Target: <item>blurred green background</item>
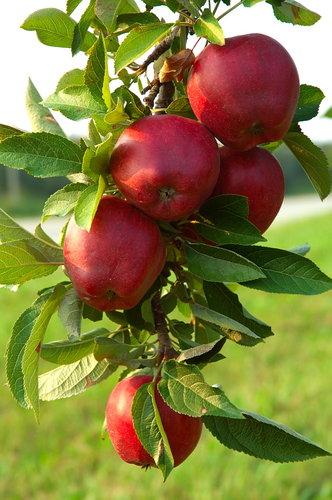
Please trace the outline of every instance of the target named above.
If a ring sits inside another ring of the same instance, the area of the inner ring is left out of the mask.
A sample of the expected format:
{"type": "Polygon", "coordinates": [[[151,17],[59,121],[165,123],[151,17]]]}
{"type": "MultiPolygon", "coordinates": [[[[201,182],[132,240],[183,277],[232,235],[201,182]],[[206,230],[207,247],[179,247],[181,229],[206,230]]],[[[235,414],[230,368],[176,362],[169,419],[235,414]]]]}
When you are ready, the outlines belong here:
{"type": "MultiPolygon", "coordinates": [[[[18,406],[5,385],[5,357],[0,357],[0,412],[1,416],[0,437],[0,498],[11,500],[97,500],[160,499],[179,498],[183,500],[236,500],[243,498],[250,500],[289,500],[332,499],[332,458],[321,458],[302,463],[276,464],[255,459],[225,448],[205,430],[197,448],[187,461],[172,472],[164,485],[159,470],[144,471],[137,467],[123,463],[116,455],[109,440],[101,441],[100,433],[108,396],[117,379],[117,373],[101,384],[76,397],[49,403],[41,403],[41,424],[37,426],[32,412],[18,406]]],[[[289,426],[332,453],[332,406],[331,391],[332,369],[332,292],[310,297],[265,294],[239,287],[238,292],[243,304],[251,313],[272,326],[275,335],[253,349],[227,342],[223,350],[226,359],[204,370],[207,383],[220,383],[231,401],[241,408],[253,411],[289,426]]],[[[287,249],[307,242],[313,247],[308,256],[328,275],[332,277],[331,240],[332,214],[270,227],[266,234],[269,245],[287,249]]],[[[6,289],[0,290],[1,317],[0,330],[0,349],[3,354],[13,323],[20,314],[36,298],[36,291],[48,284],[54,284],[61,274],[25,284],[17,294],[6,289]]],[[[56,316],[51,322],[47,334],[46,341],[65,338],[67,334],[56,316]]],[[[88,321],[84,325],[84,332],[93,329],[96,325],[88,321]]],[[[42,372],[51,368],[42,360],[41,365],[42,372]]]]}

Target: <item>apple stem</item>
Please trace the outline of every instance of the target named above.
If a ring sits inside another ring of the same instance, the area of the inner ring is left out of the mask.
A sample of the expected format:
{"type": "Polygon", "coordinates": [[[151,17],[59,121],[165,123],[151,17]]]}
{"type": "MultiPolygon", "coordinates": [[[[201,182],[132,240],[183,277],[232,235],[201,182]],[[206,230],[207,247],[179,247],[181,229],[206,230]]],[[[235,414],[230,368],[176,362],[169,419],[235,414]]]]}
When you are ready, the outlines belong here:
{"type": "Polygon", "coordinates": [[[162,308],[161,303],[160,290],[153,297],[151,302],[153,314],[154,316],[155,328],[158,338],[159,345],[158,346],[158,367],[162,361],[177,357],[177,354],[174,348],[170,338],[166,320],[165,319],[166,316],[162,308]]]}

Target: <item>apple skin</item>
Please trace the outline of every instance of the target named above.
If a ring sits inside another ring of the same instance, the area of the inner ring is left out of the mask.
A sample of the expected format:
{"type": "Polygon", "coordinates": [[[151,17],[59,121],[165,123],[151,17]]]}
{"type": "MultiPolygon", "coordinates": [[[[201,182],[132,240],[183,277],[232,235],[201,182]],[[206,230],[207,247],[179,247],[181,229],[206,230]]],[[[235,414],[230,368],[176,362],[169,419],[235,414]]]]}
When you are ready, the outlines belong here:
{"type": "Polygon", "coordinates": [[[226,147],[219,148],[220,162],[220,174],[214,190],[209,198],[224,194],[236,194],[248,197],[249,214],[248,220],[258,228],[261,234],[265,232],[277,215],[283,202],[285,190],[285,184],[283,172],[279,162],[274,155],[262,147],[256,147],[244,152],[235,151],[226,147]]]}
{"type": "Polygon", "coordinates": [[[167,221],[177,220],[189,215],[199,208],[210,195],[215,185],[219,172],[218,145],[212,134],[200,123],[190,119],[174,115],[158,115],[144,117],[131,124],[121,135],[112,153],[110,161],[111,174],[116,185],[125,198],[132,204],[155,219],[167,221]]]}
{"type": "Polygon", "coordinates": [[[67,273],[72,282],[78,296],[85,302],[95,308],[104,311],[132,308],[138,303],[151,286],[161,271],[165,262],[166,250],[165,244],[156,221],[144,214],[124,200],[114,196],[105,195],[101,199],[89,232],[79,227],[72,216],[67,229],[64,244],[64,265],[67,273]]]}
{"type": "Polygon", "coordinates": [[[244,151],[261,144],[280,140],[286,134],[294,116],[298,101],[300,85],[297,69],[291,56],[281,44],[269,36],[255,33],[226,38],[224,46],[210,44],[199,54],[188,75],[187,91],[189,100],[196,117],[226,146],[235,150],[244,151]]]}
{"type": "MultiPolygon", "coordinates": [[[[138,388],[145,383],[150,383],[153,379],[152,375],[136,375],[124,379],[114,388],[109,397],[106,410],[106,420],[108,432],[112,443],[116,451],[122,460],[128,463],[137,465],[142,467],[147,466],[157,467],[153,458],[149,455],[140,442],[134,429],[131,408],[133,399],[138,388]]],[[[158,390],[155,390],[156,403],[158,408],[164,429],[168,439],[174,460],[174,467],[180,465],[195,449],[200,439],[202,428],[202,420],[198,417],[192,417],[178,413],[171,409],[163,400],[158,390]]],[[[162,378],[157,377],[157,383],[162,378]]]]}

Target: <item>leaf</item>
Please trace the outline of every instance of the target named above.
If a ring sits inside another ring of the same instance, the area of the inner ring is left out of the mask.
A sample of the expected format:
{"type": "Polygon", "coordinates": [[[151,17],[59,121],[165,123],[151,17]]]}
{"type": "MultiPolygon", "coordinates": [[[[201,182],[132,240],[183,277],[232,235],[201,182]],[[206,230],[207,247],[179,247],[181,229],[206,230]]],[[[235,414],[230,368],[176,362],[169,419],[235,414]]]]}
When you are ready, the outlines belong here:
{"type": "Polygon", "coordinates": [[[74,69],[65,73],[60,79],[56,87],[56,91],[54,92],[58,93],[62,90],[68,87],[73,86],[80,86],[84,85],[84,70],[78,69],[74,69]]]}
{"type": "Polygon", "coordinates": [[[46,177],[65,176],[80,172],[83,158],[83,154],[78,145],[71,141],[58,135],[44,132],[26,133],[10,137],[0,143],[0,162],[9,167],[26,170],[30,174],[36,177],[46,177]]]}
{"type": "Polygon", "coordinates": [[[113,363],[113,361],[117,364],[125,364],[120,362],[130,358],[129,352],[132,347],[124,344],[113,338],[105,338],[101,337],[95,339],[94,355],[97,361],[101,361],[107,357],[108,361],[113,363]]]}
{"type": "Polygon", "coordinates": [[[62,299],[59,307],[58,314],[61,322],[66,329],[68,333],[68,337],[70,341],[74,341],[80,338],[83,307],[83,302],[77,295],[74,289],[72,288],[67,290],[62,299]]]}
{"type": "Polygon", "coordinates": [[[34,330],[37,321],[50,294],[45,294],[37,298],[37,299],[32,305],[21,314],[14,324],[10,338],[7,346],[6,355],[6,375],[9,387],[13,396],[20,405],[27,409],[31,408],[31,404],[27,395],[24,383],[24,375],[22,367],[22,361],[26,345],[34,330]]]}
{"type": "Polygon", "coordinates": [[[291,429],[283,425],[254,413],[240,410],[245,420],[238,420],[221,417],[209,416],[203,416],[202,419],[204,424],[207,428],[218,440],[222,444],[233,450],[245,453],[254,457],[280,463],[302,461],[321,456],[330,456],[331,454],[291,429]]]}
{"type": "Polygon", "coordinates": [[[105,360],[98,362],[94,357],[92,353],[75,362],[68,365],[64,365],[43,374],[39,376],[39,396],[42,401],[50,401],[73,396],[81,393],[87,389],[107,379],[118,368],[111,365],[105,360]]]}
{"type": "Polygon", "coordinates": [[[66,365],[74,363],[92,353],[95,346],[95,338],[101,336],[108,336],[110,333],[106,328],[98,328],[83,334],[80,337],[73,341],[67,340],[60,340],[42,344],[40,355],[43,360],[60,365],[66,365]]]}
{"type": "Polygon", "coordinates": [[[213,330],[217,331],[220,335],[227,337],[230,340],[244,346],[253,346],[263,341],[258,335],[257,335],[249,328],[235,320],[197,303],[191,303],[190,306],[193,316],[201,321],[205,327],[209,327],[213,330]]]}
{"type": "Polygon", "coordinates": [[[127,66],[147,51],[154,45],[169,34],[174,24],[169,23],[158,23],[142,26],[137,26],[128,34],[120,46],[116,54],[114,62],[114,67],[115,73],[119,73],[119,71],[127,66]]]}
{"type": "Polygon", "coordinates": [[[82,1],[83,0],[67,0],[66,3],[66,11],[68,15],[72,14],[72,13],[78,6],[82,1]]]}
{"type": "Polygon", "coordinates": [[[65,137],[65,133],[48,109],[44,107],[41,103],[42,99],[39,93],[30,78],[29,81],[25,96],[25,103],[28,115],[33,132],[48,132],[53,134],[57,134],[65,137]]]}
{"type": "Polygon", "coordinates": [[[90,117],[95,114],[102,115],[106,113],[107,109],[106,105],[96,100],[92,95],[89,89],[86,85],[77,85],[68,87],[47,97],[42,103],[45,106],[61,112],[67,118],[74,121],[79,121],[90,117]]]}
{"type": "Polygon", "coordinates": [[[296,111],[292,123],[297,123],[301,121],[306,121],[311,119],[317,116],[321,102],[325,97],[323,93],[319,88],[312,86],[304,84],[300,86],[300,92],[299,99],[296,111]]]}
{"type": "Polygon", "coordinates": [[[122,14],[117,17],[116,22],[116,29],[114,33],[118,36],[125,33],[129,31],[134,27],[139,25],[152,24],[160,22],[160,19],[156,15],[151,12],[136,12],[134,13],[122,14]]]}
{"type": "Polygon", "coordinates": [[[38,278],[49,275],[56,271],[59,265],[63,265],[62,250],[54,247],[53,252],[51,247],[46,244],[42,245],[37,241],[32,240],[26,240],[11,242],[0,245],[0,283],[6,285],[14,285],[21,284],[29,280],[38,278]]]}
{"type": "Polygon", "coordinates": [[[115,30],[117,16],[121,14],[139,12],[140,10],[136,4],[133,0],[97,0],[95,7],[95,12],[98,17],[103,23],[106,27],[110,34],[115,30]]]}
{"type": "Polygon", "coordinates": [[[4,211],[0,207],[0,243],[6,243],[13,242],[25,239],[32,239],[34,238],[32,234],[21,226],[15,221],[4,211]]]}
{"type": "Polygon", "coordinates": [[[192,119],[197,120],[196,116],[195,116],[188,99],[187,97],[181,97],[177,99],[176,99],[167,107],[166,112],[168,114],[172,114],[192,119]]]}
{"type": "Polygon", "coordinates": [[[313,186],[322,200],[327,197],[331,190],[331,176],[327,157],[319,147],[312,143],[310,139],[302,133],[300,127],[295,126],[295,129],[291,128],[283,138],[284,142],[297,159],[307,175],[313,186]]]}
{"type": "Polygon", "coordinates": [[[61,217],[67,215],[76,205],[79,197],[82,192],[86,189],[86,185],[81,183],[72,183],[65,186],[61,189],[52,194],[45,203],[43,210],[42,217],[42,222],[45,222],[50,216],[54,216],[61,217]]]}
{"type": "MultiPolygon", "coordinates": [[[[34,12],[25,20],[21,27],[25,30],[30,31],[36,31],[39,41],[44,44],[50,46],[67,48],[71,48],[76,22],[64,12],[55,8],[45,8],[34,12]]],[[[92,33],[87,33],[84,38],[84,42],[81,47],[81,51],[87,51],[94,43],[96,39],[92,33]]]]}
{"type": "Polygon", "coordinates": [[[317,22],[321,17],[320,15],[308,9],[299,3],[293,0],[283,0],[281,4],[279,0],[266,0],[266,2],[272,5],[273,11],[276,18],[282,22],[291,23],[294,25],[311,26],[317,22]]]}
{"type": "Polygon", "coordinates": [[[209,308],[225,316],[234,320],[250,329],[254,333],[261,338],[265,338],[273,335],[270,327],[264,323],[253,318],[243,307],[238,298],[238,296],[222,283],[217,283],[203,282],[205,296],[207,300],[209,308]]]}
{"type": "MultiPolygon", "coordinates": [[[[225,343],[226,338],[222,338],[206,344],[194,347],[183,352],[181,354],[176,360],[178,363],[185,362],[188,364],[193,364],[197,365],[201,363],[207,363],[218,353],[225,343]]],[[[224,356],[221,357],[224,358],[224,356]]]]}
{"type": "Polygon", "coordinates": [[[220,245],[224,245],[229,243],[248,244],[248,245],[256,243],[260,241],[266,241],[264,237],[262,237],[258,229],[246,219],[228,211],[217,210],[219,211],[211,211],[206,217],[199,214],[196,220],[191,223],[198,233],[209,240],[220,245]]]}
{"type": "Polygon", "coordinates": [[[244,286],[273,293],[282,293],[306,295],[314,295],[326,292],[332,288],[332,280],[318,269],[315,264],[305,257],[290,251],[266,247],[258,246],[247,247],[245,246],[230,246],[231,249],[258,265],[265,272],[265,278],[261,278],[253,281],[243,283],[244,286]]]}
{"type": "Polygon", "coordinates": [[[218,21],[212,13],[211,10],[206,8],[203,12],[202,16],[197,19],[193,26],[195,33],[198,37],[203,37],[207,39],[211,43],[222,46],[225,44],[225,40],[223,31],[218,21]]]}
{"type": "Polygon", "coordinates": [[[90,230],[93,220],[95,214],[98,208],[99,202],[104,192],[107,187],[107,184],[101,175],[99,179],[99,184],[94,184],[88,187],[83,191],[79,197],[74,213],[75,219],[76,224],[83,229],[90,230]]]}
{"type": "Polygon", "coordinates": [[[199,17],[199,12],[197,3],[193,0],[179,0],[179,3],[191,14],[195,17],[199,17]]]}
{"type": "Polygon", "coordinates": [[[200,244],[187,244],[185,248],[189,271],[207,281],[224,282],[242,282],[264,277],[264,273],[260,270],[258,266],[248,260],[235,252],[221,247],[212,247],[208,245],[200,244]]]}
{"type": "Polygon", "coordinates": [[[22,369],[24,380],[24,385],[27,397],[34,411],[37,422],[39,424],[39,404],[38,381],[38,367],[41,345],[49,322],[58,307],[66,287],[58,284],[51,293],[45,294],[47,299],[35,323],[25,347],[22,362],[22,369]]]}
{"type": "Polygon", "coordinates": [[[200,370],[194,365],[189,366],[183,363],[179,363],[174,360],[170,360],[165,363],[162,378],[158,384],[158,389],[164,400],[171,408],[179,413],[185,414],[194,417],[200,417],[207,414],[212,415],[227,416],[232,419],[242,419],[243,417],[239,411],[228,399],[225,394],[221,389],[211,386],[206,383],[200,370]]]}
{"type": "Polygon", "coordinates": [[[226,211],[244,218],[248,218],[249,212],[248,201],[246,197],[239,195],[228,194],[226,195],[221,195],[208,199],[202,206],[199,210],[199,214],[204,217],[208,218],[215,214],[219,211],[226,211]]]}
{"type": "Polygon", "coordinates": [[[163,429],[159,413],[158,408],[152,396],[154,388],[152,384],[144,384],[136,391],[132,405],[132,411],[134,428],[140,441],[147,452],[152,456],[162,473],[165,481],[173,468],[174,462],[166,434],[163,429]],[[151,385],[151,392],[148,390],[151,385]]]}
{"type": "Polygon", "coordinates": [[[159,73],[159,77],[160,83],[164,83],[172,80],[181,81],[183,78],[184,71],[194,63],[195,59],[195,55],[191,49],[184,49],[177,53],[170,56],[166,58],[162,67],[159,73]]]}
{"type": "MultiPolygon", "coordinates": [[[[116,103],[119,97],[126,104],[124,110],[131,120],[135,120],[140,118],[152,114],[148,106],[143,105],[139,97],[125,86],[121,86],[113,92],[112,97],[116,103]]],[[[111,131],[114,137],[118,135],[111,131]]],[[[108,120],[108,116],[106,114],[105,120],[108,120]]],[[[128,122],[126,126],[130,125],[128,122]]]]}
{"type": "Polygon", "coordinates": [[[88,29],[94,18],[95,17],[94,8],[96,0],[91,0],[87,8],[82,15],[79,22],[74,29],[74,34],[72,44],[72,55],[74,56],[79,52],[84,40],[85,36],[87,35],[88,29]]]}
{"type": "Polygon", "coordinates": [[[109,109],[112,105],[112,101],[109,87],[108,60],[104,38],[101,32],[97,41],[92,48],[87,64],[84,75],[84,83],[88,88],[93,98],[103,106],[109,109]]]}
{"type": "Polygon", "coordinates": [[[17,135],[21,135],[25,132],[23,131],[7,125],[0,124],[0,142],[9,137],[11,137],[17,135]]]}

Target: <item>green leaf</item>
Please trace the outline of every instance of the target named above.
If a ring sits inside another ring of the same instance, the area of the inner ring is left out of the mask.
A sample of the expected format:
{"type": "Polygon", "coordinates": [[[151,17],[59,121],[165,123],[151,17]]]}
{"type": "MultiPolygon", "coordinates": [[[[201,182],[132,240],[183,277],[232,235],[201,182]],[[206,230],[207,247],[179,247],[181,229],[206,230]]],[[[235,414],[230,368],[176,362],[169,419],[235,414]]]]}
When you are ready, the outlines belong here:
{"type": "Polygon", "coordinates": [[[90,354],[85,357],[75,362],[68,365],[64,365],[43,374],[39,376],[39,396],[42,401],[50,401],[73,396],[81,393],[87,389],[107,379],[110,375],[116,371],[117,367],[108,364],[106,360],[99,362],[94,358],[93,354],[90,354]]]}
{"type": "Polygon", "coordinates": [[[203,416],[202,419],[204,424],[207,428],[218,440],[222,444],[233,450],[245,453],[254,457],[280,463],[302,461],[321,456],[330,456],[331,454],[291,429],[281,424],[251,412],[241,410],[245,420],[238,420],[221,417],[209,416],[203,416]]]}
{"type": "Polygon", "coordinates": [[[30,78],[29,81],[25,96],[25,103],[28,115],[33,132],[48,132],[53,134],[57,134],[65,137],[65,133],[48,109],[41,104],[42,98],[34,85],[30,78]]]}
{"type": "Polygon", "coordinates": [[[301,121],[305,121],[310,120],[316,116],[317,116],[321,102],[325,97],[323,93],[319,88],[312,86],[304,84],[300,86],[300,92],[299,99],[296,111],[292,123],[297,123],[301,121]]]}
{"type": "MultiPolygon", "coordinates": [[[[115,90],[112,95],[114,102],[118,102],[117,101],[119,97],[122,101],[126,103],[124,110],[126,114],[130,117],[131,120],[135,120],[140,118],[151,114],[150,109],[142,103],[139,97],[125,86],[121,86],[115,90]]],[[[108,120],[107,114],[104,121],[108,120]]]]}
{"type": "Polygon", "coordinates": [[[176,99],[167,107],[166,112],[168,114],[176,115],[181,116],[192,119],[197,120],[197,119],[193,111],[189,102],[189,99],[186,97],[181,97],[177,99],[176,99]]]}
{"type": "Polygon", "coordinates": [[[87,35],[88,29],[94,18],[95,17],[94,8],[96,0],[91,0],[87,8],[82,15],[79,22],[74,29],[74,33],[72,45],[72,55],[74,56],[79,52],[84,40],[85,36],[87,35]]]}
{"type": "Polygon", "coordinates": [[[33,239],[34,237],[32,234],[21,226],[15,221],[4,211],[0,207],[0,243],[6,243],[13,242],[25,239],[33,239]]]}
{"type": "Polygon", "coordinates": [[[65,287],[58,284],[51,293],[45,294],[47,299],[35,323],[25,347],[22,362],[22,369],[24,380],[24,384],[26,395],[34,411],[37,422],[39,424],[39,403],[38,380],[38,365],[41,347],[48,324],[52,316],[58,308],[62,297],[65,292],[65,287]]]}
{"type": "Polygon", "coordinates": [[[11,137],[17,135],[21,135],[25,132],[23,131],[10,126],[2,124],[0,124],[0,142],[9,137],[11,137]]]}
{"type": "Polygon", "coordinates": [[[260,337],[265,338],[273,335],[270,327],[264,323],[252,317],[243,307],[239,300],[237,295],[230,290],[227,286],[222,283],[203,282],[205,297],[206,297],[209,308],[225,316],[234,320],[250,329],[254,333],[260,337]]]}
{"type": "Polygon", "coordinates": [[[107,112],[107,108],[105,104],[98,101],[93,97],[89,89],[86,85],[77,85],[75,86],[70,86],[52,94],[44,100],[42,104],[45,106],[61,112],[67,118],[74,121],[79,121],[90,117],[95,114],[99,115],[103,115],[107,112]]]}
{"type": "Polygon", "coordinates": [[[188,244],[185,249],[186,253],[189,271],[207,281],[224,282],[242,282],[264,277],[264,273],[260,270],[258,266],[248,260],[240,255],[228,249],[201,244],[188,244]]]}
{"type": "Polygon", "coordinates": [[[316,191],[322,200],[328,196],[331,190],[331,175],[327,158],[323,151],[311,141],[308,137],[304,135],[299,127],[293,125],[283,138],[283,140],[286,145],[294,155],[304,170],[316,191]]]}
{"type": "Polygon", "coordinates": [[[24,375],[22,367],[22,361],[26,345],[31,335],[33,334],[36,323],[41,314],[50,294],[44,294],[37,299],[29,308],[24,311],[16,321],[13,327],[12,333],[7,346],[6,357],[6,375],[9,387],[13,396],[20,405],[27,409],[31,408],[31,404],[27,395],[24,383],[24,375]]]}
{"type": "Polygon", "coordinates": [[[194,417],[200,417],[207,414],[211,415],[226,416],[232,419],[242,419],[243,417],[239,411],[228,399],[223,391],[219,388],[210,386],[206,383],[200,370],[194,365],[189,366],[183,363],[179,363],[174,360],[168,360],[164,366],[163,376],[158,385],[158,389],[164,400],[171,408],[179,413],[185,414],[194,417]]]}
{"type": "Polygon", "coordinates": [[[235,320],[197,303],[191,303],[190,306],[193,316],[201,321],[206,328],[207,326],[221,335],[226,337],[230,340],[241,345],[248,346],[253,346],[263,341],[261,337],[255,334],[251,329],[235,320]]]}
{"type": "Polygon", "coordinates": [[[119,364],[126,364],[122,362],[130,357],[129,355],[131,347],[113,338],[105,338],[101,337],[95,339],[94,355],[97,361],[101,361],[106,358],[107,358],[109,362],[119,364]]]}
{"type": "MultiPolygon", "coordinates": [[[[48,46],[71,48],[76,24],[74,20],[61,10],[54,8],[45,8],[34,12],[25,20],[21,27],[22,28],[28,31],[35,31],[40,42],[48,46]]],[[[96,37],[91,33],[87,33],[84,38],[84,42],[81,47],[81,51],[86,51],[94,44],[96,37]]]]}
{"type": "Polygon", "coordinates": [[[56,271],[59,266],[63,265],[62,250],[56,250],[56,246],[52,252],[51,247],[45,244],[44,247],[34,240],[31,239],[7,243],[0,245],[0,283],[6,285],[15,285],[24,283],[26,281],[49,275],[56,271]]]}
{"type": "Polygon", "coordinates": [[[209,218],[215,213],[227,211],[233,214],[247,219],[249,214],[248,201],[246,197],[239,195],[228,194],[226,195],[221,195],[208,199],[202,206],[199,210],[199,214],[204,217],[209,218]]]}
{"type": "Polygon", "coordinates": [[[90,230],[93,219],[98,207],[101,198],[103,194],[107,187],[107,184],[101,175],[99,178],[99,184],[94,184],[88,187],[83,191],[79,197],[74,213],[75,219],[76,224],[83,229],[90,230]]]}
{"type": "Polygon", "coordinates": [[[202,16],[198,18],[193,26],[195,33],[198,37],[203,37],[207,39],[211,43],[222,46],[225,44],[225,40],[223,31],[218,21],[209,9],[205,8],[203,12],[202,16]]]}
{"type": "Polygon", "coordinates": [[[66,13],[69,15],[73,14],[72,13],[78,6],[82,1],[83,0],[67,0],[66,3],[66,13]]]}
{"type": "Polygon", "coordinates": [[[152,47],[158,42],[169,34],[174,24],[168,23],[157,23],[148,25],[135,27],[127,36],[120,46],[115,56],[114,67],[115,73],[117,73],[128,65],[133,62],[152,47]]]}
{"type": "Polygon", "coordinates": [[[88,88],[93,98],[103,106],[109,109],[112,105],[112,101],[109,87],[108,60],[104,38],[101,32],[97,41],[92,48],[87,64],[84,75],[84,83],[88,88]]]}
{"type": "Polygon", "coordinates": [[[72,288],[67,290],[64,296],[61,301],[58,312],[58,315],[62,323],[66,329],[68,333],[68,337],[70,341],[75,341],[80,337],[81,331],[81,327],[83,307],[83,302],[77,295],[74,289],[72,288]]]}
{"type": "Polygon", "coordinates": [[[306,295],[313,295],[323,293],[332,289],[332,280],[322,272],[319,269],[315,264],[305,257],[290,251],[260,246],[254,246],[250,247],[233,245],[228,247],[251,261],[261,268],[265,274],[265,278],[261,278],[253,281],[242,283],[245,286],[273,293],[282,293],[306,295]]]}
{"type": "Polygon", "coordinates": [[[81,183],[72,183],[65,186],[61,189],[51,195],[45,203],[43,210],[42,217],[42,222],[45,222],[50,216],[54,216],[61,217],[67,215],[76,205],[79,197],[82,192],[86,189],[86,185],[81,183]]]}
{"type": "Polygon", "coordinates": [[[83,86],[84,84],[84,70],[79,69],[75,69],[71,70],[64,74],[60,79],[56,87],[56,91],[54,92],[58,93],[62,90],[68,87],[73,86],[83,86]]]}
{"type": "Polygon", "coordinates": [[[208,212],[205,208],[204,212],[206,215],[199,214],[196,220],[192,224],[198,233],[209,240],[222,245],[230,243],[246,244],[250,245],[262,241],[266,241],[264,237],[262,237],[258,229],[246,219],[226,210],[215,210],[208,212]]]}
{"type": "Polygon", "coordinates": [[[158,409],[152,396],[153,392],[153,384],[143,384],[136,392],[133,401],[132,408],[133,424],[138,437],[146,451],[152,456],[162,473],[165,481],[173,468],[174,462],[172,454],[169,445],[167,437],[163,429],[158,409]],[[151,385],[151,392],[148,390],[151,385]]]}
{"type": "Polygon", "coordinates": [[[321,17],[320,15],[308,9],[299,3],[294,0],[283,0],[282,3],[278,0],[266,0],[266,2],[272,5],[273,11],[276,18],[281,21],[295,25],[310,26],[316,23],[321,17]]]}
{"type": "Polygon", "coordinates": [[[66,340],[61,340],[43,344],[41,348],[40,357],[46,361],[60,365],[66,365],[74,363],[85,357],[93,352],[95,345],[95,337],[108,336],[110,333],[106,328],[98,328],[82,335],[74,341],[66,340]]]}
{"type": "MultiPolygon", "coordinates": [[[[185,362],[188,364],[193,364],[197,365],[201,363],[208,363],[220,350],[226,342],[226,338],[225,337],[203,345],[197,345],[197,347],[193,347],[184,351],[177,359],[177,363],[185,362]]],[[[220,355],[222,360],[225,356],[220,355]]]]}
{"type": "Polygon", "coordinates": [[[44,132],[26,133],[9,137],[0,143],[0,162],[9,167],[26,170],[30,174],[36,177],[46,177],[65,176],[80,172],[83,158],[83,154],[78,145],[71,141],[61,136],[44,132]]]}
{"type": "Polygon", "coordinates": [[[103,23],[106,27],[109,33],[113,33],[114,29],[115,29],[117,17],[121,14],[128,13],[141,12],[134,0],[97,0],[95,7],[95,12],[98,17],[103,23]]]}
{"type": "Polygon", "coordinates": [[[179,0],[179,3],[191,14],[196,18],[199,17],[200,13],[199,12],[197,3],[193,0],[179,0]]]}
{"type": "Polygon", "coordinates": [[[123,34],[129,31],[134,27],[141,25],[152,24],[160,22],[160,19],[154,14],[150,12],[141,12],[137,13],[131,13],[119,15],[116,20],[116,29],[114,34],[118,35],[123,34]]]}

